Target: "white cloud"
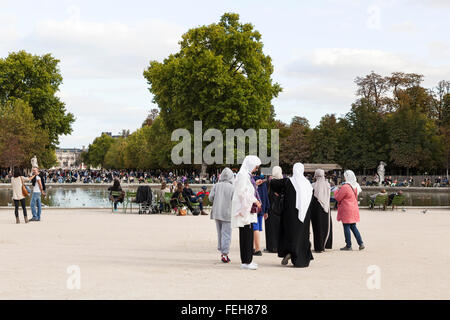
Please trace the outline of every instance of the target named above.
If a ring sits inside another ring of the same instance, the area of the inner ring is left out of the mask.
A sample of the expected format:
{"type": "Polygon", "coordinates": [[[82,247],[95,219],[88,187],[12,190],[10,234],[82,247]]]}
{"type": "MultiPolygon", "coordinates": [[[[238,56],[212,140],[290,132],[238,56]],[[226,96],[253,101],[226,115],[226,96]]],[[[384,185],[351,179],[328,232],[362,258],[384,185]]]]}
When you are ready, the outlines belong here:
{"type": "Polygon", "coordinates": [[[393,24],[390,28],[391,31],[405,33],[413,33],[418,32],[418,28],[415,24],[410,21],[404,21],[404,22],[393,24]]]}
{"type": "Polygon", "coordinates": [[[69,7],[70,16],[63,20],[44,20],[37,23],[33,34],[29,37],[37,47],[41,46],[62,60],[61,65],[65,76],[76,77],[105,78],[141,77],[144,69],[152,59],[161,59],[177,49],[177,43],[183,32],[182,28],[174,24],[161,20],[153,19],[127,24],[115,21],[99,22],[83,20],[81,10],[76,7],[69,7]]]}
{"type": "MultiPolygon", "coordinates": [[[[441,79],[448,79],[450,72],[450,63],[434,65],[428,63],[429,59],[419,59],[410,55],[377,50],[346,48],[324,48],[309,51],[299,55],[290,62],[286,64],[280,72],[285,79],[284,86],[284,92],[279,95],[277,106],[277,114],[286,121],[294,115],[306,116],[313,125],[317,124],[321,116],[327,113],[345,114],[356,99],[355,93],[356,87],[353,80],[358,76],[363,76],[373,71],[382,75],[387,75],[397,71],[423,74],[425,76],[424,87],[434,87],[441,79]]],[[[433,43],[430,48],[441,54],[448,53],[449,48],[442,43],[433,43]]]]}

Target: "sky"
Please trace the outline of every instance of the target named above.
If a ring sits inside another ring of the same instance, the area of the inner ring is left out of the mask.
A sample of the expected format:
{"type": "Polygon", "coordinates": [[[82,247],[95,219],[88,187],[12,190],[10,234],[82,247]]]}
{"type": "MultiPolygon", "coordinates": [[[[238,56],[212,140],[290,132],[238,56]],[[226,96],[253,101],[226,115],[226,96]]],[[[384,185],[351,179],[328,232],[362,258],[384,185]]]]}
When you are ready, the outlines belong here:
{"type": "Polygon", "coordinates": [[[306,117],[314,128],[324,114],[331,113],[341,117],[349,110],[356,97],[354,79],[374,71],[384,76],[396,71],[422,73],[425,78],[423,85],[432,89],[441,80],[450,80],[450,0],[296,0],[268,1],[264,0],[190,1],[117,0],[73,1],[62,0],[18,1],[0,0],[0,57],[4,58],[11,52],[22,50],[38,55],[50,53],[60,61],[60,69],[64,80],[58,94],[76,118],[71,135],[60,137],[60,147],[69,148],[87,146],[102,132],[120,133],[122,129],[135,130],[140,127],[148,112],[155,107],[143,73],[151,60],[161,61],[170,54],[178,51],[181,35],[191,28],[218,22],[224,12],[240,13],[241,22],[251,22],[262,35],[264,53],[272,57],[274,68],[273,80],[282,86],[283,92],[273,102],[277,118],[288,123],[295,116],[306,117]]]}

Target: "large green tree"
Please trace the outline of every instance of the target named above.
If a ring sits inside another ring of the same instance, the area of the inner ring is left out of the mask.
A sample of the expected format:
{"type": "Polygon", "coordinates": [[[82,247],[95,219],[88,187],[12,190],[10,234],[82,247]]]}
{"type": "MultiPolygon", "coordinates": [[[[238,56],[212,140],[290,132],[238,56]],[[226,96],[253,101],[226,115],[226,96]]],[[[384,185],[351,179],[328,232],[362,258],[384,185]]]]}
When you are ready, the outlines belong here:
{"type": "Polygon", "coordinates": [[[307,119],[303,117],[297,116],[293,118],[289,127],[289,133],[280,139],[280,162],[284,168],[290,168],[297,162],[307,162],[310,157],[310,135],[311,131],[309,123],[307,119]]]}
{"type": "Polygon", "coordinates": [[[111,146],[114,142],[114,138],[106,134],[102,134],[101,136],[94,139],[93,143],[89,145],[87,153],[84,157],[84,161],[88,164],[95,167],[99,166],[104,167],[105,165],[105,157],[111,146]]]}
{"type": "Polygon", "coordinates": [[[12,98],[17,98],[21,99],[30,105],[35,119],[39,121],[40,127],[46,130],[50,139],[50,143],[54,148],[59,142],[59,136],[70,134],[72,131],[71,125],[74,121],[74,116],[66,111],[65,103],[56,95],[62,82],[62,77],[58,66],[59,60],[55,59],[51,54],[45,54],[41,56],[31,54],[24,51],[10,53],[6,58],[0,59],[0,103],[5,103],[12,98]]]}
{"type": "Polygon", "coordinates": [[[39,121],[34,118],[31,107],[25,102],[19,99],[10,99],[5,103],[0,105],[0,166],[13,168],[17,166],[26,167],[30,167],[30,159],[35,155],[38,157],[40,166],[49,167],[55,164],[56,160],[56,156],[54,150],[46,150],[49,140],[47,132],[39,126],[39,121]]]}
{"type": "Polygon", "coordinates": [[[159,106],[161,118],[168,131],[183,127],[193,133],[194,120],[203,121],[203,130],[215,128],[224,132],[229,128],[256,129],[269,127],[272,122],[274,113],[271,101],[281,92],[281,87],[272,80],[273,67],[271,58],[264,54],[260,33],[249,23],[240,23],[238,14],[226,13],[221,17],[220,22],[191,29],[182,36],[179,52],[168,57],[162,62],[152,61],[144,74],[150,86],[149,90],[153,95],[153,101],[159,106]]]}
{"type": "Polygon", "coordinates": [[[327,114],[321,118],[320,122],[318,126],[312,130],[311,135],[311,161],[315,163],[338,163],[339,161],[338,155],[339,149],[340,124],[334,114],[327,114]]]}

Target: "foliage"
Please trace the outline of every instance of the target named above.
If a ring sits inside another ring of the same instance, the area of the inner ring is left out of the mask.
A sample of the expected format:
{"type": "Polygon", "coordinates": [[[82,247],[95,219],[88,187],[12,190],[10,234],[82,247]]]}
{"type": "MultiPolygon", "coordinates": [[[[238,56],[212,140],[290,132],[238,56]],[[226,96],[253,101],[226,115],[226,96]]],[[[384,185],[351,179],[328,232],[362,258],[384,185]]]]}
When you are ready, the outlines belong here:
{"type": "Polygon", "coordinates": [[[49,148],[49,138],[47,132],[40,127],[39,121],[34,118],[31,107],[25,102],[19,99],[11,99],[4,104],[0,104],[0,166],[5,167],[30,167],[30,160],[35,154],[39,160],[39,165],[46,167],[52,166],[56,161],[56,157],[54,149],[49,148]]]}
{"type": "Polygon", "coordinates": [[[38,122],[40,127],[46,130],[49,138],[49,144],[53,149],[58,143],[58,137],[61,135],[66,135],[72,132],[71,124],[75,121],[73,114],[67,112],[64,104],[57,95],[56,95],[62,82],[62,77],[58,66],[59,60],[55,59],[51,54],[47,54],[40,56],[30,54],[24,51],[10,53],[8,57],[0,60],[0,103],[4,104],[12,98],[17,98],[23,100],[31,106],[34,117],[38,122]]]}

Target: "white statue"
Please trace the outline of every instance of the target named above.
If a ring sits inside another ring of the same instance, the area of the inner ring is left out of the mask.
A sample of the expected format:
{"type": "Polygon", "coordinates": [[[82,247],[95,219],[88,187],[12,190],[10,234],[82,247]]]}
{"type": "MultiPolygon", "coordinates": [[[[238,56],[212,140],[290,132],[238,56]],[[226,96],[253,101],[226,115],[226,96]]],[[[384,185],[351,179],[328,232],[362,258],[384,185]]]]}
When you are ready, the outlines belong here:
{"type": "Polygon", "coordinates": [[[37,157],[35,155],[31,160],[31,162],[32,168],[37,167],[38,167],[37,157]]]}
{"type": "Polygon", "coordinates": [[[385,163],[382,161],[380,161],[380,163],[377,169],[377,173],[379,177],[379,186],[381,186],[385,179],[385,169],[386,163],[385,163]]]}

